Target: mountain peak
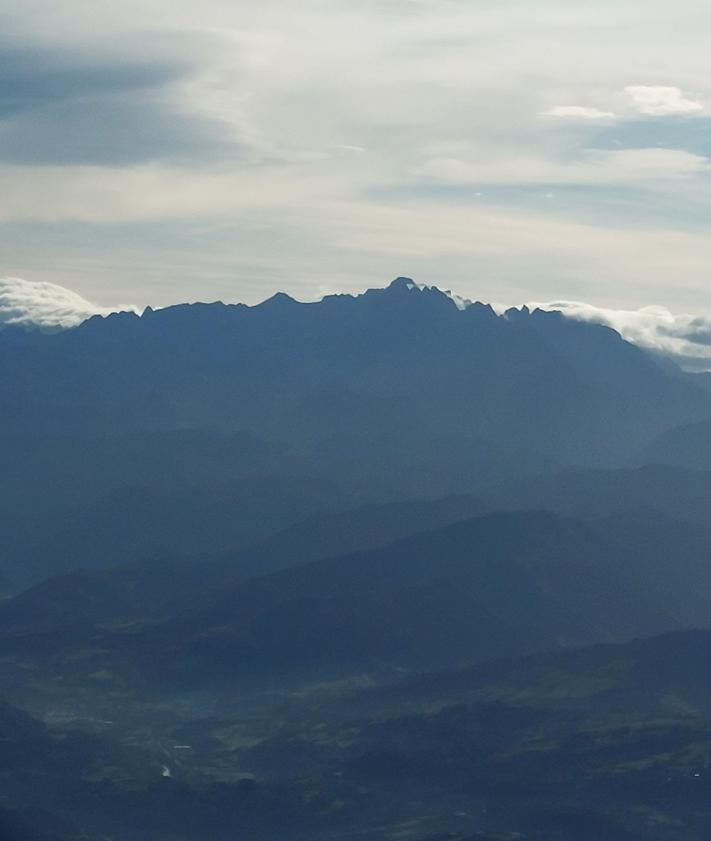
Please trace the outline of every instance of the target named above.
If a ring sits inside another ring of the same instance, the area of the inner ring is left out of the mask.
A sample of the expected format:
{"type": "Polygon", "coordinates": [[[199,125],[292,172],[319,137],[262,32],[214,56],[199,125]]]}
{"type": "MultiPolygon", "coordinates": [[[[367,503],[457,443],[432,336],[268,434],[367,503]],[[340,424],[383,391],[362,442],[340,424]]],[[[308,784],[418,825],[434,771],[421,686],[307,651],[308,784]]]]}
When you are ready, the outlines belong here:
{"type": "Polygon", "coordinates": [[[394,292],[399,294],[412,292],[416,293],[420,293],[438,301],[445,301],[449,304],[453,304],[460,310],[464,310],[471,306],[471,301],[454,294],[449,290],[442,290],[438,287],[434,285],[428,285],[415,282],[412,278],[401,276],[394,279],[384,291],[389,292],[394,292]]]}
{"type": "Polygon", "coordinates": [[[411,291],[415,289],[419,289],[423,288],[416,284],[412,278],[403,276],[399,276],[392,281],[387,288],[394,291],[411,291]]]}
{"type": "Polygon", "coordinates": [[[281,307],[294,305],[298,305],[299,302],[286,293],[279,291],[256,306],[261,307],[281,307]]]}

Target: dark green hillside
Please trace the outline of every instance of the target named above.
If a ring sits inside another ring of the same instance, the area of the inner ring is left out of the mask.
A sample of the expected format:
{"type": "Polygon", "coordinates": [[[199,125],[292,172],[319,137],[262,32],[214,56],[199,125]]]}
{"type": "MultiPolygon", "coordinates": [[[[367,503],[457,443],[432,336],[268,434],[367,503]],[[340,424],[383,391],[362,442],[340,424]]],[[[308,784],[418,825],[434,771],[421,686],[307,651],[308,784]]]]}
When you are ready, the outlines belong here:
{"type": "Polygon", "coordinates": [[[489,515],[406,538],[388,546],[298,566],[228,586],[219,586],[167,620],[158,615],[143,623],[70,627],[53,634],[40,617],[32,627],[33,599],[50,598],[45,615],[62,620],[66,595],[52,601],[52,587],[66,588],[91,609],[91,598],[106,599],[105,584],[86,593],[81,578],[74,589],[71,578],[40,586],[5,607],[7,633],[0,636],[0,650],[77,680],[106,668],[118,680],[159,690],[162,685],[196,689],[216,685],[307,681],[317,676],[328,678],[457,664],[512,654],[628,638],[683,626],[684,615],[673,617],[677,602],[664,602],[662,590],[625,574],[626,546],[616,547],[603,528],[541,512],[489,515]]]}

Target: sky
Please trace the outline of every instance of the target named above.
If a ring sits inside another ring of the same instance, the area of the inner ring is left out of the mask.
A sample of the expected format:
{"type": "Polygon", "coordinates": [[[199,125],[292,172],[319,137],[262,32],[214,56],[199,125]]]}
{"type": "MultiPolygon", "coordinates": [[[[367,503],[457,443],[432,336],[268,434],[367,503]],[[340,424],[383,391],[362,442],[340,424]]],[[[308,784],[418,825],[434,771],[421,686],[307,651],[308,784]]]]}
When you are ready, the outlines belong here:
{"type": "Polygon", "coordinates": [[[557,301],[594,311],[668,313],[688,324],[711,310],[711,77],[708,54],[711,8],[706,1],[610,0],[574,4],[567,0],[234,0],[71,0],[3,0],[0,14],[0,275],[65,287],[100,308],[158,306],[185,300],[259,301],[279,289],[306,301],[334,291],[358,291],[404,274],[475,299],[508,304],[557,301]]]}

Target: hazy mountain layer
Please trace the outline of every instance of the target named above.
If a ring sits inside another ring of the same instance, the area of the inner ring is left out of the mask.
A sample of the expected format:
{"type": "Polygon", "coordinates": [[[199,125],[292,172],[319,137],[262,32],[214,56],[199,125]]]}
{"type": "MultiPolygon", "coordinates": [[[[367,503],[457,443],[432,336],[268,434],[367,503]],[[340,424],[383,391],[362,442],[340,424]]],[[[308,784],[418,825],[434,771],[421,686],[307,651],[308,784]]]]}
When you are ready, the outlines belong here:
{"type": "Polygon", "coordinates": [[[542,468],[552,464],[601,464],[623,459],[673,425],[711,415],[711,396],[671,366],[662,366],[607,327],[571,321],[556,313],[514,309],[502,317],[483,304],[460,310],[449,296],[434,289],[421,290],[400,278],[389,287],[359,296],[331,296],[318,303],[302,304],[280,294],[257,306],[195,305],[93,318],[75,329],[53,335],[33,334],[1,340],[0,373],[3,381],[2,426],[6,434],[120,434],[135,430],[210,429],[244,431],[287,445],[295,457],[306,457],[322,472],[354,482],[377,481],[390,488],[438,492],[476,485],[488,476],[542,468]]]}
{"type": "Polygon", "coordinates": [[[255,307],[198,304],[94,318],[73,329],[50,333],[9,328],[0,332],[0,475],[1,587],[12,595],[0,605],[0,792],[1,841],[357,841],[708,841],[711,821],[706,785],[711,761],[711,577],[711,474],[706,453],[711,411],[708,377],[686,374],[622,340],[612,329],[526,308],[501,315],[482,303],[463,307],[449,295],[400,278],[387,288],[303,305],[281,294],[255,307]]]}

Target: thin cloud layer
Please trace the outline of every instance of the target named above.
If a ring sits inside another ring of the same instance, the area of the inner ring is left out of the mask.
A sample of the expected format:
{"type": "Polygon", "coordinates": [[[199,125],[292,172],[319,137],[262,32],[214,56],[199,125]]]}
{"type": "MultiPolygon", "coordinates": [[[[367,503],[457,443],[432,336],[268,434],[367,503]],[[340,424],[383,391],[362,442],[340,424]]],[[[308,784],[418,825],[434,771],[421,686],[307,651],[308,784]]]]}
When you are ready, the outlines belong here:
{"type": "Polygon", "coordinates": [[[67,328],[75,326],[93,315],[107,315],[117,309],[126,310],[134,307],[105,308],[92,303],[76,293],[61,286],[45,282],[34,282],[12,277],[2,277],[0,281],[0,325],[11,325],[34,326],[45,328],[67,328]]]}
{"type": "Polygon", "coordinates": [[[544,113],[549,116],[570,119],[595,120],[606,120],[615,118],[615,113],[611,111],[607,111],[592,107],[574,105],[556,106],[544,113]]]}

